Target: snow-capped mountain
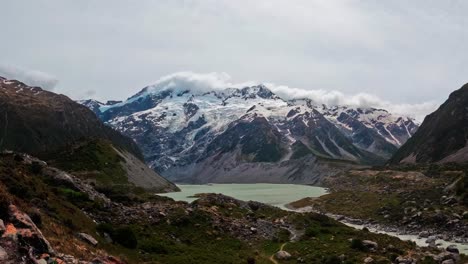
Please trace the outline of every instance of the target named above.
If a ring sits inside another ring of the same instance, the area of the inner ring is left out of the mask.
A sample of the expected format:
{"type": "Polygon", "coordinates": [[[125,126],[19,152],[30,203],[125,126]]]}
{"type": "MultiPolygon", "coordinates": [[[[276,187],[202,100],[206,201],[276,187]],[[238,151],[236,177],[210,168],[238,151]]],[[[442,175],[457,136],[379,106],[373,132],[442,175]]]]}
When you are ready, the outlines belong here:
{"type": "Polygon", "coordinates": [[[276,95],[264,85],[255,85],[242,88],[208,89],[192,89],[181,86],[165,85],[154,85],[145,88],[135,95],[123,102],[109,102],[104,104],[93,100],[79,101],[91,109],[105,122],[136,141],[142,149],[147,160],[152,167],[163,175],[175,181],[198,182],[291,182],[314,183],[323,177],[357,164],[377,164],[385,162],[417,129],[418,125],[412,119],[393,115],[384,110],[371,108],[331,107],[316,104],[308,99],[286,100],[276,95]]]}

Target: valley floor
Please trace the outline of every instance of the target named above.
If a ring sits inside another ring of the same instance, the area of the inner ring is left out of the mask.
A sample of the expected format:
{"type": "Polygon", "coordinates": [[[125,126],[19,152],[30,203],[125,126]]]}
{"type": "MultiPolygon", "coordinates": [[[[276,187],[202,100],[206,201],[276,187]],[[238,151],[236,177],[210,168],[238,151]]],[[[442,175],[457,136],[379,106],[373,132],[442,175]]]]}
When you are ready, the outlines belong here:
{"type": "Polygon", "coordinates": [[[350,171],[328,179],[325,184],[331,189],[331,193],[315,199],[311,198],[303,199],[290,204],[293,208],[333,214],[337,219],[356,225],[365,226],[383,231],[416,236],[428,241],[433,246],[438,239],[456,242],[467,245],[468,241],[468,207],[466,201],[465,174],[463,165],[448,165],[440,166],[433,165],[429,166],[386,168],[371,170],[362,170],[350,171]]]}

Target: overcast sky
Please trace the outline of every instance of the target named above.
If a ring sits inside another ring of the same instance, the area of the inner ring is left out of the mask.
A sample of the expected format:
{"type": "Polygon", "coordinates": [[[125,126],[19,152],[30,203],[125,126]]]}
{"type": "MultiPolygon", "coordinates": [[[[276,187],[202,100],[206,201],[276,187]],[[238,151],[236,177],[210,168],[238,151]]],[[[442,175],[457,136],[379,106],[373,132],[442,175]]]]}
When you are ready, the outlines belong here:
{"type": "Polygon", "coordinates": [[[335,93],[352,98],[364,93],[387,104],[405,105],[404,111],[419,111],[416,115],[431,111],[453,91],[468,81],[467,23],[468,1],[432,0],[371,1],[333,0],[234,0],[170,0],[134,1],[112,0],[102,1],[80,0],[15,0],[1,2],[0,75],[13,76],[78,99],[93,97],[101,100],[124,99],[164,76],[183,71],[199,73],[228,73],[230,83],[241,83],[249,81],[272,83],[284,90],[289,87],[335,93]]]}

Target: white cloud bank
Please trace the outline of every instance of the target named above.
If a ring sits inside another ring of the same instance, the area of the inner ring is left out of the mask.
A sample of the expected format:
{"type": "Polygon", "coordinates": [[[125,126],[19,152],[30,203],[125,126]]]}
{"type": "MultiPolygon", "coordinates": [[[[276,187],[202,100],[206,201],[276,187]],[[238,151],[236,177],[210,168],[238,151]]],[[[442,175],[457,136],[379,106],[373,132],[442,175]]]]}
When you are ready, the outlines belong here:
{"type": "Polygon", "coordinates": [[[344,105],[364,108],[369,107],[386,109],[392,113],[412,117],[421,122],[427,114],[431,113],[438,107],[438,103],[432,101],[413,104],[403,103],[399,104],[390,102],[372,94],[364,93],[360,93],[353,95],[348,95],[339,91],[313,90],[291,87],[284,85],[278,85],[273,83],[253,81],[249,81],[241,83],[232,82],[230,75],[226,73],[219,73],[215,72],[204,74],[189,72],[179,72],[162,77],[153,84],[148,87],[148,92],[170,89],[177,91],[191,90],[196,93],[202,93],[214,90],[222,90],[228,88],[240,88],[251,85],[262,83],[279,96],[286,99],[308,98],[319,104],[325,104],[329,106],[344,105]]]}
{"type": "Polygon", "coordinates": [[[58,83],[58,79],[50,74],[35,70],[30,70],[9,65],[0,65],[0,76],[1,76],[7,79],[13,79],[18,80],[28,85],[33,86],[37,86],[42,88],[46,90],[53,90],[58,83]]]}

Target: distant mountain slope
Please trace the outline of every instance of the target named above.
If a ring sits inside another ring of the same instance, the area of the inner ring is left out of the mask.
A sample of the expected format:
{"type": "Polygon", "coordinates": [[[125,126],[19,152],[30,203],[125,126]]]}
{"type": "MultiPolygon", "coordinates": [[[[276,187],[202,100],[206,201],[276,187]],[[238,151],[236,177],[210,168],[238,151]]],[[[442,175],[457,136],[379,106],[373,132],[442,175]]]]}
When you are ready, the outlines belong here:
{"type": "Polygon", "coordinates": [[[427,116],[419,129],[410,140],[397,151],[390,161],[392,163],[409,163],[448,162],[464,162],[468,161],[468,148],[467,144],[468,132],[468,84],[465,85],[450,95],[447,101],[442,104],[435,112],[427,116]]]}
{"type": "Polygon", "coordinates": [[[346,166],[366,164],[383,164],[396,150],[417,128],[417,124],[411,118],[395,116],[383,110],[370,108],[330,107],[316,104],[308,99],[285,100],[275,94],[264,85],[257,85],[240,88],[227,88],[214,90],[156,85],[145,88],[124,102],[105,104],[93,100],[79,101],[91,109],[105,122],[136,141],[142,149],[146,159],[152,167],[171,179],[179,181],[190,181],[196,178],[196,182],[218,181],[241,181],[286,182],[317,182],[319,174],[326,175],[325,170],[315,170],[321,166],[316,165],[324,160],[334,160],[334,162],[344,162],[346,166]],[[252,173],[261,167],[267,167],[272,170],[263,176],[253,177],[252,173]],[[295,169],[305,164],[315,164],[299,173],[295,169]],[[227,178],[235,172],[237,177],[227,178]]]}
{"type": "MultiPolygon", "coordinates": [[[[81,154],[87,157],[115,157],[108,160],[108,167],[122,167],[124,183],[136,178],[145,178],[141,181],[136,180],[132,182],[140,187],[151,188],[163,191],[177,190],[176,186],[169,182],[153,171],[142,173],[146,165],[142,162],[143,157],[138,147],[133,140],[105,125],[87,108],[77,103],[65,96],[46,91],[38,87],[31,87],[15,80],[7,80],[0,77],[0,150],[12,150],[35,155],[48,160],[54,160],[58,158],[68,157],[70,162],[75,162],[84,158],[76,156],[78,152],[72,152],[76,145],[83,145],[83,143],[95,140],[100,141],[100,148],[91,148],[81,154]],[[103,155],[103,149],[107,149],[106,155],[103,155]]],[[[115,184],[117,175],[109,173],[108,177],[113,177],[108,184],[115,184]]],[[[105,170],[98,172],[106,174],[105,170]]],[[[60,163],[65,167],[66,163],[60,163]]]]}

